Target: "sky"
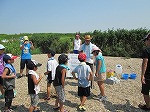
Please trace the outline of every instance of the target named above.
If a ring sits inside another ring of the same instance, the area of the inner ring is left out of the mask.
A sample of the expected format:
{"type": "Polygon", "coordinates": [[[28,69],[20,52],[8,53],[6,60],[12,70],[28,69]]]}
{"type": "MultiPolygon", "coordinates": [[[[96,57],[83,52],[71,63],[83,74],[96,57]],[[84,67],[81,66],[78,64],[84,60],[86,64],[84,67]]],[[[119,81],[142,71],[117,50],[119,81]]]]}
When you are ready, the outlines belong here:
{"type": "Polygon", "coordinates": [[[143,28],[150,29],[150,17],[149,13],[150,9],[150,0],[0,0],[0,34],[8,34],[31,33],[74,33],[79,31],[83,33],[88,32],[92,32],[95,30],[99,30],[104,31],[110,29],[123,29],[123,28],[128,30],[132,29],[143,28]]]}

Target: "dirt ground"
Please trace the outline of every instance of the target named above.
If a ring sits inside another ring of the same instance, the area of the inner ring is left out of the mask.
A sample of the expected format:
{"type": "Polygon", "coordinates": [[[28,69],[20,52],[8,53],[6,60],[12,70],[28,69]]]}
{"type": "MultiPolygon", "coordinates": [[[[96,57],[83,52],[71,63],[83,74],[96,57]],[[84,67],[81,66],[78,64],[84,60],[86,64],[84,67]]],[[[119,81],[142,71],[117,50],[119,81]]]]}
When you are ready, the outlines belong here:
{"type": "MultiPolygon", "coordinates": [[[[141,74],[141,64],[142,60],[137,58],[132,58],[128,59],[120,57],[109,57],[105,56],[105,60],[107,68],[107,70],[114,70],[117,64],[121,64],[123,69],[123,73],[127,73],[129,74],[133,72],[137,74],[137,78],[135,80],[131,79],[125,80],[121,79],[121,75],[117,75],[117,77],[120,81],[120,83],[111,85],[109,84],[105,84],[105,92],[107,96],[108,100],[101,103],[98,99],[98,94],[100,93],[96,82],[94,83],[95,87],[94,89],[91,89],[91,95],[88,99],[85,104],[86,109],[87,108],[86,112],[142,112],[142,110],[138,108],[138,104],[140,103],[144,103],[143,97],[140,91],[141,91],[140,72],[141,74]]],[[[27,91],[27,77],[23,77],[20,79],[16,79],[16,89],[17,95],[14,99],[13,102],[13,106],[17,106],[17,108],[13,109],[17,112],[27,112],[30,105],[30,98],[27,91]]],[[[79,97],[77,95],[77,81],[73,79],[69,78],[66,78],[66,82],[65,91],[66,97],[65,108],[71,112],[78,112],[77,107],[80,103],[79,97]]],[[[38,106],[39,106],[42,111],[43,112],[53,112],[53,108],[55,99],[53,96],[54,96],[54,89],[52,86],[51,94],[52,96],[50,100],[46,101],[42,98],[46,95],[46,77],[44,77],[41,81],[40,85],[41,89],[41,91],[39,94],[40,98],[40,102],[38,106]]],[[[46,71],[47,55],[45,54],[42,54],[38,55],[33,55],[33,59],[43,64],[38,70],[37,73],[43,73],[46,71]]],[[[19,72],[20,62],[20,58],[18,57],[15,61],[14,65],[17,71],[18,72],[19,72]]],[[[4,105],[4,99],[0,99],[0,109],[2,112],[4,105]]],[[[58,55],[56,55],[57,59],[58,55]]]]}

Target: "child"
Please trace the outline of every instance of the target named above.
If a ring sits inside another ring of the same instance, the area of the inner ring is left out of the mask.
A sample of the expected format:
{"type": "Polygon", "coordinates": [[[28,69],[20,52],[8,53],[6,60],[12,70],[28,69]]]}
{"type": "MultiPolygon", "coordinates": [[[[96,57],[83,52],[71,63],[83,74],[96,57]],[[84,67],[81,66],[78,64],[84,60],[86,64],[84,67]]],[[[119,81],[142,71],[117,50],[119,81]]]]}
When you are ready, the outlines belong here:
{"type": "Polygon", "coordinates": [[[0,99],[3,99],[4,98],[4,94],[3,83],[2,75],[4,68],[4,63],[3,59],[5,47],[1,44],[0,45],[0,89],[2,96],[1,94],[0,99]]]}
{"type": "Polygon", "coordinates": [[[9,55],[4,55],[3,59],[5,63],[5,67],[2,75],[3,81],[3,86],[5,90],[4,97],[5,95],[5,111],[3,112],[10,112],[13,110],[9,107],[11,107],[12,101],[14,97],[14,93],[13,89],[15,88],[15,83],[16,71],[13,65],[11,64],[14,63],[14,59],[18,58],[16,57],[18,56],[12,56],[12,54],[7,54],[9,55]]]}
{"type": "Polygon", "coordinates": [[[36,72],[39,66],[43,65],[42,64],[38,63],[34,60],[32,60],[28,62],[27,67],[29,69],[28,74],[28,92],[30,95],[31,100],[31,104],[29,108],[29,112],[33,112],[33,111],[37,112],[41,111],[37,109],[38,101],[39,103],[39,98],[38,94],[40,90],[39,82],[40,82],[43,77],[43,75],[38,75],[36,72]]]}
{"type": "Polygon", "coordinates": [[[58,62],[55,60],[54,55],[55,57],[55,52],[51,50],[50,51],[47,55],[49,59],[48,58],[47,67],[47,72],[43,73],[46,75],[48,75],[47,80],[47,96],[43,99],[46,100],[50,100],[50,90],[51,84],[53,81],[55,77],[55,72],[57,65],[58,67],[58,62]]]}
{"type": "Polygon", "coordinates": [[[78,58],[79,61],[81,62],[72,72],[73,77],[77,80],[78,80],[78,95],[80,98],[81,103],[79,107],[77,108],[81,111],[85,111],[86,109],[84,106],[85,101],[86,101],[88,96],[90,96],[90,80],[92,80],[92,73],[91,69],[89,65],[86,65],[86,54],[82,53],[79,53],[78,58]],[[75,75],[76,72],[78,75],[78,79],[75,75]]]}
{"type": "MultiPolygon", "coordinates": [[[[20,75],[17,77],[20,78],[23,76],[23,71],[25,67],[25,64],[26,66],[28,62],[31,61],[31,49],[34,49],[33,43],[30,41],[29,42],[28,36],[24,36],[23,39],[24,42],[20,45],[21,53],[20,69],[20,75]]],[[[26,68],[26,75],[27,77],[28,71],[27,66],[26,68]]]]}
{"type": "Polygon", "coordinates": [[[63,104],[64,104],[65,100],[65,94],[64,90],[65,82],[66,73],[68,69],[68,67],[66,65],[68,61],[68,56],[64,54],[61,54],[58,58],[59,64],[56,69],[55,79],[54,80],[53,84],[56,91],[57,97],[57,98],[55,102],[55,107],[52,109],[57,110],[60,108],[60,112],[65,112],[63,104]]]}
{"type": "Polygon", "coordinates": [[[104,81],[106,78],[106,67],[104,57],[103,58],[101,51],[100,53],[101,50],[97,47],[93,47],[92,52],[92,53],[95,57],[96,69],[96,71],[95,75],[97,79],[97,83],[99,87],[100,92],[100,96],[99,100],[102,101],[108,100],[107,99],[106,95],[105,97],[104,88],[104,81]]]}

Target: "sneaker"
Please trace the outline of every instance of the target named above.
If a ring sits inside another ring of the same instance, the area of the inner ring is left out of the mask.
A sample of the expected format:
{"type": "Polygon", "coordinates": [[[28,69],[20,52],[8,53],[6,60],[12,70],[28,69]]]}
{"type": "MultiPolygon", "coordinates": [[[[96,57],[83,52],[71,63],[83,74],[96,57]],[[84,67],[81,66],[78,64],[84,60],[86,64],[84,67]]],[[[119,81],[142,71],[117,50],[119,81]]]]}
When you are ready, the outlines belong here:
{"type": "Polygon", "coordinates": [[[82,107],[82,110],[85,111],[86,111],[86,109],[83,105],[82,107]]]}
{"type": "Polygon", "coordinates": [[[32,112],[40,112],[40,110],[35,110],[32,112]]]}
{"type": "Polygon", "coordinates": [[[105,96],[101,96],[100,98],[99,96],[99,101],[107,101],[107,97],[105,96]]]}
{"type": "Polygon", "coordinates": [[[50,100],[50,97],[45,97],[44,100],[50,100]]]}
{"type": "Polygon", "coordinates": [[[18,75],[17,78],[18,79],[23,77],[23,75],[18,75]]]}
{"type": "Polygon", "coordinates": [[[55,107],[52,109],[56,111],[57,109],[58,111],[60,107],[55,107]]]}
{"type": "Polygon", "coordinates": [[[0,95],[0,99],[4,99],[4,95],[0,95]]]}
{"type": "Polygon", "coordinates": [[[138,107],[143,110],[147,111],[150,110],[150,108],[147,108],[146,105],[143,105],[139,104],[138,107]]]}
{"type": "Polygon", "coordinates": [[[9,110],[5,110],[2,112],[15,112],[11,109],[7,109],[9,110]]]}
{"type": "Polygon", "coordinates": [[[85,111],[87,109],[83,106],[79,106],[78,109],[80,111],[85,111]]]}

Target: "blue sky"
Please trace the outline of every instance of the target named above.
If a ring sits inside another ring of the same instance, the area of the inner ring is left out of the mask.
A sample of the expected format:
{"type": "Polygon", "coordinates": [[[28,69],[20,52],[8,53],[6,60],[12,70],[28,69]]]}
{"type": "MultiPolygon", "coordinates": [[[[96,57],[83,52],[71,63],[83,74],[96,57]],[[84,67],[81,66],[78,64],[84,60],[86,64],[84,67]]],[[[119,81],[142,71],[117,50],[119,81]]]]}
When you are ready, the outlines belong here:
{"type": "Polygon", "coordinates": [[[86,32],[90,32],[96,30],[102,30],[102,31],[114,28],[114,29],[123,28],[130,30],[130,29],[145,28],[150,29],[150,17],[149,13],[150,9],[150,0],[0,0],[0,34],[31,33],[74,33],[79,31],[83,33],[86,32]]]}

